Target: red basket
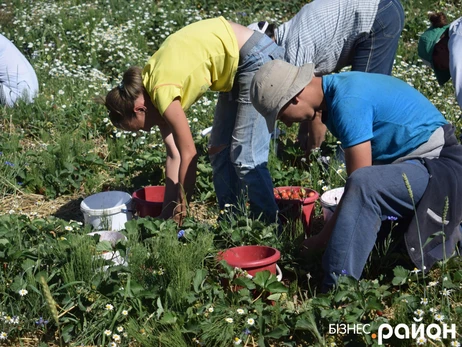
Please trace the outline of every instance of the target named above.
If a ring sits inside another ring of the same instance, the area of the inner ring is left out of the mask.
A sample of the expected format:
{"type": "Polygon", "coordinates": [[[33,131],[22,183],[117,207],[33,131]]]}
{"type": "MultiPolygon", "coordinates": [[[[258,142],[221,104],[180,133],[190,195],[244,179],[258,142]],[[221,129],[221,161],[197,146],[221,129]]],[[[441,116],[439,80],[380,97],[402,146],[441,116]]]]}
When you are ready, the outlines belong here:
{"type": "Polygon", "coordinates": [[[299,186],[285,186],[274,188],[275,199],[279,209],[279,214],[282,225],[301,220],[306,234],[307,236],[311,234],[312,221],[314,214],[315,203],[319,197],[319,193],[314,190],[307,188],[303,188],[299,186]]]}
{"type": "Polygon", "coordinates": [[[147,216],[156,217],[160,215],[162,211],[162,209],[165,191],[165,186],[147,186],[147,187],[140,189],[136,191],[132,194],[132,200],[135,204],[136,211],[139,217],[145,217],[147,216]]]}

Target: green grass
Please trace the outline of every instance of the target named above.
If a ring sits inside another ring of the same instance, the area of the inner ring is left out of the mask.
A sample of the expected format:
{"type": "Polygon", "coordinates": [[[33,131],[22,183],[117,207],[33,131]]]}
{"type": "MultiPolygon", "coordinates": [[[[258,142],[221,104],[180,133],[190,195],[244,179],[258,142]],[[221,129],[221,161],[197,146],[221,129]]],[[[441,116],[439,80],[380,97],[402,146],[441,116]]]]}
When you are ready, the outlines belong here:
{"type": "MultiPolygon", "coordinates": [[[[142,65],[169,34],[197,20],[221,15],[245,25],[264,19],[278,24],[288,19],[302,7],[303,1],[128,1],[32,1],[6,0],[0,8],[0,32],[14,41],[35,67],[40,83],[40,93],[33,104],[20,104],[14,108],[0,108],[0,280],[0,332],[7,335],[0,345],[34,346],[59,345],[58,335],[63,345],[172,346],[230,346],[237,344],[252,346],[376,346],[378,341],[369,334],[345,334],[332,328],[354,323],[369,324],[371,333],[377,333],[381,324],[413,324],[415,317],[423,317],[422,323],[428,325],[445,315],[442,323],[458,325],[462,317],[462,275],[460,257],[442,260],[425,276],[412,270],[398,247],[399,234],[395,232],[371,253],[360,283],[343,276],[337,289],[328,294],[319,294],[322,275],[320,253],[309,259],[301,258],[298,251],[304,233],[300,225],[291,226],[278,237],[275,227],[250,219],[247,209],[236,215],[229,210],[219,211],[216,206],[211,167],[207,157],[207,140],[198,133],[212,124],[216,94],[209,92],[187,112],[200,156],[194,205],[207,205],[207,216],[224,215],[222,222],[190,215],[183,226],[185,237],[177,239],[178,227],[172,222],[147,218],[130,221],[123,232],[128,239],[111,248],[85,235],[91,230],[77,222],[83,218],[77,210],[69,220],[50,216],[37,218],[35,209],[14,205],[15,198],[44,196],[50,202],[73,202],[106,189],[114,189],[132,192],[145,185],[163,185],[165,151],[158,131],[133,133],[117,130],[108,122],[106,109],[92,100],[118,83],[124,70],[131,65],[142,65]],[[252,279],[236,276],[236,270],[217,262],[217,251],[243,244],[271,245],[281,251],[280,266],[284,274],[283,287],[265,274],[252,279]],[[114,266],[98,257],[102,251],[115,251],[128,260],[128,266],[114,266]]],[[[392,74],[411,84],[429,98],[461,134],[461,111],[456,102],[452,85],[438,86],[432,72],[416,57],[418,36],[427,28],[426,11],[443,9],[451,19],[461,16],[460,1],[403,1],[406,13],[406,22],[392,74]]],[[[346,169],[335,159],[336,139],[329,134],[322,155],[331,157],[328,166],[319,165],[317,152],[308,165],[296,143],[296,129],[281,127],[287,132],[275,144],[269,164],[275,186],[299,185],[322,191],[344,185],[346,169]]],[[[427,342],[427,345],[445,346],[462,341],[458,330],[455,338],[427,342]]],[[[415,346],[416,339],[399,340],[395,337],[385,342],[391,346],[415,346]]],[[[316,227],[323,213],[317,203],[315,221],[316,227]]]]}

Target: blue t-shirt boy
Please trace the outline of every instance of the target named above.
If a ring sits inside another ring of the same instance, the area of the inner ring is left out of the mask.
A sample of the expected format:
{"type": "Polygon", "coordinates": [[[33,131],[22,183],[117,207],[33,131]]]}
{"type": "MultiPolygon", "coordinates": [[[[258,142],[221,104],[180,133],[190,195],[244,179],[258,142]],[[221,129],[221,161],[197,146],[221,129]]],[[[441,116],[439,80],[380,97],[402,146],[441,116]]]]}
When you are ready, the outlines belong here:
{"type": "Polygon", "coordinates": [[[410,153],[427,141],[435,130],[448,122],[434,105],[419,92],[402,80],[381,74],[354,72],[345,72],[345,73],[323,76],[322,84],[328,112],[327,119],[322,119],[329,130],[342,144],[343,149],[371,140],[372,158],[373,163],[388,164],[410,153]]]}

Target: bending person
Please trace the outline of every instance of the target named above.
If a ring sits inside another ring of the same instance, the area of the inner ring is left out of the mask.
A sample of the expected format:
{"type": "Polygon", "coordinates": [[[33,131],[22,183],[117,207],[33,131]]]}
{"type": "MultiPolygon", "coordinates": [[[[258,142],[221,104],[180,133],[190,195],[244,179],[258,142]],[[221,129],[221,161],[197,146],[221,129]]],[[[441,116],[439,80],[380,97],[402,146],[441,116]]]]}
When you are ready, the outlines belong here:
{"type": "Polygon", "coordinates": [[[247,193],[252,211],[256,217],[261,215],[270,222],[277,221],[277,206],[274,199],[272,182],[267,166],[270,138],[264,118],[257,112],[250,102],[249,89],[253,75],[264,63],[274,58],[283,59],[283,50],[264,35],[220,17],[200,21],[187,26],[168,37],[158,50],[148,61],[144,69],[131,68],[124,74],[122,83],[109,92],[104,102],[109,111],[110,120],[118,128],[134,131],[142,129],[148,131],[156,124],[159,128],[167,148],[166,175],[166,192],[163,207],[162,218],[170,218],[174,213],[179,221],[184,216],[186,200],[191,197],[195,183],[197,163],[197,153],[185,111],[209,89],[221,92],[215,112],[209,146],[209,154],[213,170],[213,180],[220,208],[224,208],[226,203],[241,207],[243,192],[247,193]]]}
{"type": "Polygon", "coordinates": [[[418,53],[420,57],[426,64],[432,68],[439,84],[443,86],[451,77],[454,86],[456,98],[459,105],[462,109],[462,63],[461,59],[462,53],[462,16],[448,25],[447,18],[443,12],[429,14],[429,19],[432,25],[421,35],[418,45],[418,53]]]}
{"type": "Polygon", "coordinates": [[[13,43],[4,36],[0,34],[0,105],[14,106],[14,105],[19,99],[23,99],[28,102],[32,102],[39,89],[37,76],[33,68],[29,62],[13,43]]]}
{"type": "Polygon", "coordinates": [[[324,290],[334,286],[339,275],[346,274],[359,279],[377,238],[381,223],[389,217],[412,220],[404,236],[408,253],[417,268],[428,271],[436,261],[450,257],[462,236],[459,230],[459,224],[462,217],[462,176],[457,174],[462,168],[462,148],[454,134],[454,129],[432,103],[416,90],[400,79],[384,75],[359,72],[348,72],[318,77],[313,76],[314,64],[297,67],[283,61],[277,60],[266,64],[256,73],[251,86],[251,98],[254,105],[266,118],[270,132],[274,127],[277,118],[288,126],[295,122],[312,121],[322,115],[321,122],[343,143],[348,176],[343,196],[333,215],[320,233],[305,240],[304,246],[311,250],[327,246],[323,257],[324,279],[324,290]],[[443,218],[447,198],[449,208],[443,218]],[[443,229],[445,235],[433,235],[443,229]]]}
{"type": "MultiPolygon", "coordinates": [[[[274,39],[277,44],[285,48],[285,60],[293,65],[301,66],[307,63],[313,63],[316,77],[334,72],[351,65],[351,70],[385,74],[390,76],[404,22],[404,9],[398,0],[315,0],[305,5],[292,19],[276,28],[266,22],[253,23],[250,27],[265,32],[274,39]]],[[[305,122],[300,125],[299,137],[300,145],[308,154],[311,150],[320,146],[325,137],[326,129],[317,117],[313,122],[305,122]]]]}

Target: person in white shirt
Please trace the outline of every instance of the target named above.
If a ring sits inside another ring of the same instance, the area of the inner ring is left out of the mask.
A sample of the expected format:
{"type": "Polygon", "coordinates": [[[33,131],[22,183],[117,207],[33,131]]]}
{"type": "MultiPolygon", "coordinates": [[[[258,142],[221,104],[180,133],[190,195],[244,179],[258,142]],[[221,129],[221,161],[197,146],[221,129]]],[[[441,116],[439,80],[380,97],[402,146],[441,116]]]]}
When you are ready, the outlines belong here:
{"type": "Polygon", "coordinates": [[[32,66],[26,58],[13,43],[4,36],[0,34],[0,105],[13,106],[19,99],[23,99],[28,102],[32,102],[35,96],[37,95],[39,88],[37,76],[32,66]]]}
{"type": "Polygon", "coordinates": [[[420,37],[418,45],[418,53],[421,59],[434,70],[435,75],[439,84],[443,86],[451,77],[455,90],[455,94],[458,104],[462,109],[462,16],[449,24],[448,25],[446,15],[441,12],[428,14],[431,25],[420,37]]]}

